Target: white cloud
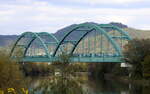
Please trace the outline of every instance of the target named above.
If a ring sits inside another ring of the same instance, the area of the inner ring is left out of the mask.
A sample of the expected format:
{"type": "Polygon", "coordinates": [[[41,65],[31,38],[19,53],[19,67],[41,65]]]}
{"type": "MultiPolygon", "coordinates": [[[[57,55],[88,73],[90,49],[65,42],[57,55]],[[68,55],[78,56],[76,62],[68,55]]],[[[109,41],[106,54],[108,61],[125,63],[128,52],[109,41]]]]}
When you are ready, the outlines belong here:
{"type": "Polygon", "coordinates": [[[1,23],[5,22],[9,22],[11,19],[11,15],[15,14],[14,13],[13,11],[9,10],[7,11],[0,11],[0,21],[1,23]]]}
{"type": "Polygon", "coordinates": [[[146,2],[150,0],[65,0],[63,1],[75,3],[80,3],[93,4],[124,4],[133,3],[142,2],[146,2]]]}
{"type": "MultiPolygon", "coordinates": [[[[0,27],[2,32],[0,32],[2,35],[4,30],[5,34],[19,34],[26,31],[32,31],[37,32],[44,31],[51,32],[55,32],[59,29],[64,27],[65,26],[76,23],[88,22],[107,23],[113,21],[117,22],[121,22],[130,26],[137,28],[148,28],[149,25],[150,27],[150,18],[149,20],[150,14],[150,8],[132,9],[123,9],[103,8],[76,8],[59,6],[53,5],[43,1],[42,3],[38,1],[36,1],[29,3],[30,0],[28,0],[28,4],[22,5],[24,4],[14,5],[16,4],[10,5],[2,5],[0,8],[0,27]],[[146,23],[146,27],[145,25],[146,23]]],[[[125,1],[127,2],[129,0],[125,1]]]]}
{"type": "Polygon", "coordinates": [[[126,3],[132,3],[144,1],[149,1],[147,0],[87,0],[92,3],[92,2],[97,3],[103,4],[104,3],[116,3],[120,4],[123,3],[121,4],[126,3]]]}

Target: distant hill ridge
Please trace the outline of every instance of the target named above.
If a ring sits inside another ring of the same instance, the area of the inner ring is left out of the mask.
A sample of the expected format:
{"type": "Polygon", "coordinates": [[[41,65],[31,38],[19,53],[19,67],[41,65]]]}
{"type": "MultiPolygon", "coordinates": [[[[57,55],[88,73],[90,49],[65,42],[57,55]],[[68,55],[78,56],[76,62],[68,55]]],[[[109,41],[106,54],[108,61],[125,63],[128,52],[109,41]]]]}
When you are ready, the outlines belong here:
{"type": "MultiPolygon", "coordinates": [[[[129,33],[133,38],[150,38],[150,31],[146,31],[133,29],[128,27],[127,25],[121,23],[115,22],[111,22],[110,24],[117,26],[123,29],[129,33]]],[[[10,45],[14,43],[18,37],[17,35],[0,35],[0,46],[6,46],[10,45]]],[[[73,24],[71,25],[66,27],[59,30],[55,33],[54,34],[60,41],[61,39],[65,34],[65,33],[69,32],[69,30],[73,28],[78,24],[73,24]]],[[[78,37],[78,35],[81,33],[76,33],[75,35],[74,33],[72,37],[69,37],[69,39],[72,39],[78,37]]],[[[85,22],[88,23],[97,24],[99,23],[89,22],[85,22]]]]}

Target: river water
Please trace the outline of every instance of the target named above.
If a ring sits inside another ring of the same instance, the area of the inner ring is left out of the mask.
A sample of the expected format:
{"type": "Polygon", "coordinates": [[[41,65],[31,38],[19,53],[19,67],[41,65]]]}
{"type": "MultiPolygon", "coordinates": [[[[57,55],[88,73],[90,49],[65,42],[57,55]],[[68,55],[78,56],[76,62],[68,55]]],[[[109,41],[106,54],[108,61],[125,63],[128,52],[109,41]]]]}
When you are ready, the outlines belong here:
{"type": "MultiPolygon", "coordinates": [[[[82,83],[82,87],[75,87],[73,85],[69,85],[69,83],[67,88],[71,88],[71,86],[73,86],[73,90],[77,89],[76,90],[78,91],[81,88],[85,91],[87,92],[81,93],[77,92],[77,93],[71,93],[74,94],[150,94],[150,87],[145,87],[140,85],[136,85],[131,83],[126,83],[120,82],[116,80],[110,80],[100,79],[96,81],[96,80],[89,79],[84,83],[82,83]]],[[[41,78],[40,80],[36,80],[34,83],[33,85],[32,83],[32,87],[35,87],[41,84],[38,84],[41,82],[41,78]]],[[[51,93],[46,93],[38,91],[35,92],[31,94],[49,94],[51,93]]],[[[44,88],[53,84],[47,82],[46,81],[47,85],[41,85],[42,88],[44,88]]],[[[64,94],[72,94],[70,93],[61,93],[64,94]]],[[[55,87],[59,87],[60,84],[61,86],[61,84],[60,82],[58,86],[55,87]]],[[[49,90],[47,89],[42,89],[45,90],[49,90]]],[[[75,92],[77,91],[73,91],[74,92],[75,92]]],[[[57,90],[59,90],[58,88],[57,90]]],[[[57,92],[56,94],[58,94],[57,92]]]]}
{"type": "Polygon", "coordinates": [[[90,89],[91,93],[89,94],[150,94],[150,90],[149,89],[149,93],[145,93],[141,90],[143,90],[143,87],[139,85],[140,86],[129,83],[124,83],[114,80],[101,80],[97,81],[91,80],[93,81],[89,81],[88,85],[90,89]]]}

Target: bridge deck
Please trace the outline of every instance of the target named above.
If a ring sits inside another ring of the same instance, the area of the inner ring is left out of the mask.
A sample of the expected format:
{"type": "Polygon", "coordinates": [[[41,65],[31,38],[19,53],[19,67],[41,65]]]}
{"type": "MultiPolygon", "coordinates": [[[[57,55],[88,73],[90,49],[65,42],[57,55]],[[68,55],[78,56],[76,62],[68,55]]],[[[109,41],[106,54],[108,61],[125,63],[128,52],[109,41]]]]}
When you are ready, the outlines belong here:
{"type": "MultiPolygon", "coordinates": [[[[95,63],[108,62],[120,63],[123,62],[122,57],[104,57],[106,58],[100,57],[72,57],[71,60],[71,62],[85,62],[90,63],[91,62],[95,63]]],[[[25,62],[51,62],[58,61],[58,57],[49,58],[45,57],[24,57],[22,61],[25,62]]]]}

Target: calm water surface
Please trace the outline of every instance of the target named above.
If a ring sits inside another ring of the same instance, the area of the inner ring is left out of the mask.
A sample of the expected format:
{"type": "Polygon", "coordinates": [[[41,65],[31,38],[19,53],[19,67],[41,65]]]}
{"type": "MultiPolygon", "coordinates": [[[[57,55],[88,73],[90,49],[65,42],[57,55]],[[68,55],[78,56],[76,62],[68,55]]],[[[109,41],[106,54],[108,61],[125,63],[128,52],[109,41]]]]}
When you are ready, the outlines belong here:
{"type": "MultiPolygon", "coordinates": [[[[150,94],[150,87],[144,87],[142,86],[129,83],[123,83],[116,80],[103,80],[105,79],[101,80],[103,79],[97,81],[89,79],[87,79],[89,80],[85,82],[87,83],[83,83],[82,86],[83,90],[86,91],[84,94],[150,94]]],[[[32,87],[34,87],[38,86],[41,80],[41,78],[39,81],[39,79],[35,81],[34,80],[34,85],[32,82],[32,87]]],[[[39,92],[33,93],[36,94],[44,94],[42,93],[38,91],[39,92]]],[[[43,87],[44,89],[44,86],[43,87]]]]}

